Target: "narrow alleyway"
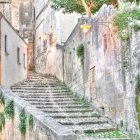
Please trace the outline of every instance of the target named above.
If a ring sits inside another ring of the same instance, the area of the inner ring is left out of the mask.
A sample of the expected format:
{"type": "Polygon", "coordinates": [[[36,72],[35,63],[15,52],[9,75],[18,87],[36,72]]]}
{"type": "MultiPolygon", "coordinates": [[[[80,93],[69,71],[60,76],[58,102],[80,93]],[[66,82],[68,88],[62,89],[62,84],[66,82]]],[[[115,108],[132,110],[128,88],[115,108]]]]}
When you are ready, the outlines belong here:
{"type": "MultiPolygon", "coordinates": [[[[91,138],[88,136],[83,134],[87,134],[97,132],[99,138],[99,133],[101,137],[107,137],[105,136],[115,137],[115,129],[114,125],[110,123],[108,119],[103,116],[97,111],[91,108],[88,103],[85,102],[76,97],[67,89],[65,85],[56,79],[55,77],[47,75],[43,75],[34,73],[30,73],[29,79],[19,83],[12,87],[12,91],[17,95],[37,108],[46,113],[47,116],[53,117],[56,121],[65,126],[77,134],[79,134],[79,138],[82,139],[89,139],[91,138]]],[[[124,138],[123,134],[118,135],[118,136],[124,138]]],[[[92,137],[91,137],[92,140],[94,138],[92,137]]]]}

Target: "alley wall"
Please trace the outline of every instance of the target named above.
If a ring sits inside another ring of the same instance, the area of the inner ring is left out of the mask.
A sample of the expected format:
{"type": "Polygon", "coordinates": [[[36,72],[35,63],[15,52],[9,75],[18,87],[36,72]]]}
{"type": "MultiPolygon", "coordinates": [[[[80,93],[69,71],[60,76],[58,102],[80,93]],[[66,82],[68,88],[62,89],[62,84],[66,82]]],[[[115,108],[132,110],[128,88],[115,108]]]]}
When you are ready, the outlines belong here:
{"type": "Polygon", "coordinates": [[[9,87],[14,84],[27,78],[27,45],[24,41],[16,31],[7,20],[3,17],[2,16],[1,23],[1,85],[3,85],[7,87],[9,87]]]}

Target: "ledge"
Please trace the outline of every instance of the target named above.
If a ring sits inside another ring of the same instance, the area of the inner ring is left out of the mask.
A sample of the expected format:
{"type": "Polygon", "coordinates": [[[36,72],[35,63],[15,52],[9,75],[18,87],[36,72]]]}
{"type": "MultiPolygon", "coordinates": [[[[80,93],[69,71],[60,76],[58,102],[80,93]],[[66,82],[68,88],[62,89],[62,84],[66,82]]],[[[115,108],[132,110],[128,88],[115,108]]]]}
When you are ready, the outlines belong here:
{"type": "Polygon", "coordinates": [[[30,104],[26,101],[25,101],[21,98],[14,94],[11,90],[4,87],[0,87],[0,89],[5,99],[5,100],[9,100],[10,99],[14,100],[14,105],[16,106],[20,109],[25,108],[27,114],[32,114],[35,121],[37,121],[42,128],[46,130],[45,131],[47,134],[47,130],[50,137],[50,139],[55,138],[54,140],[76,140],[76,134],[71,131],[64,126],[63,126],[55,121],[54,119],[48,116],[44,113],[30,104]],[[51,131],[51,135],[50,134],[51,131]],[[52,135],[52,138],[51,136],[52,135]]]}

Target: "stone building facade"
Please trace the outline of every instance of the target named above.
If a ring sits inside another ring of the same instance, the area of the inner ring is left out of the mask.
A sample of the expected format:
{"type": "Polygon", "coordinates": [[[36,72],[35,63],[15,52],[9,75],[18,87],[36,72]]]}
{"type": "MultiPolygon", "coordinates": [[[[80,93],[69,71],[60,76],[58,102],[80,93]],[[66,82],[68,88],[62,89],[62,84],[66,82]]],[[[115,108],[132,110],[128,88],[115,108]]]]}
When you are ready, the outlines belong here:
{"type": "Polygon", "coordinates": [[[60,57],[58,56],[62,56],[62,52],[63,48],[62,46],[67,39],[70,34],[78,21],[78,15],[76,14],[64,14],[60,11],[55,11],[55,10],[51,8],[51,5],[49,0],[43,1],[45,0],[36,0],[35,3],[35,18],[36,22],[35,33],[35,45],[36,51],[35,49],[36,63],[36,71],[40,73],[46,73],[55,74],[59,73],[58,75],[60,76],[61,74],[61,80],[63,79],[61,66],[62,68],[62,63],[58,63],[61,61],[56,62],[56,60],[60,57]],[[56,68],[58,66],[61,68],[56,68]]]}
{"type": "MultiPolygon", "coordinates": [[[[114,31],[114,27],[111,23],[112,16],[115,12],[115,10],[112,6],[108,6],[104,5],[96,15],[92,19],[88,21],[92,28],[89,32],[85,33],[80,29],[80,25],[84,23],[82,19],[76,26],[62,47],[58,50],[54,47],[47,48],[48,51],[39,54],[36,59],[36,71],[40,73],[46,73],[56,75],[59,79],[64,81],[72,90],[74,93],[78,94],[83,97],[90,101],[93,106],[98,108],[103,114],[112,119],[115,123],[119,124],[123,123],[124,127],[126,127],[131,131],[136,131],[138,127],[138,122],[136,116],[135,88],[135,78],[139,70],[139,61],[138,54],[136,55],[134,54],[139,52],[138,49],[139,45],[138,41],[139,33],[133,30],[130,36],[130,41],[129,46],[131,51],[129,51],[129,56],[134,55],[134,61],[129,61],[130,65],[135,65],[133,70],[131,66],[128,71],[124,70],[122,62],[122,57],[121,53],[123,49],[123,46],[127,45],[127,43],[122,41],[118,37],[114,31]],[[80,60],[77,56],[77,49],[80,44],[84,44],[84,63],[82,64],[80,60]],[[50,54],[53,52],[54,56],[50,54]]],[[[41,42],[40,36],[43,34],[44,30],[43,30],[46,24],[38,26],[38,30],[43,33],[37,33],[36,44],[37,46],[43,46],[43,41],[41,42]],[[38,37],[40,41],[40,45],[38,43],[38,37]]],[[[55,20],[51,20],[54,24],[58,24],[55,20]]],[[[54,30],[56,34],[58,32],[54,30]]],[[[39,17],[44,17],[43,15],[39,17]]]]}
{"type": "Polygon", "coordinates": [[[0,24],[0,34],[1,32],[0,42],[1,46],[0,47],[1,48],[0,51],[0,84],[9,88],[11,86],[14,84],[27,78],[27,49],[28,45],[26,43],[21,37],[19,34],[6,18],[1,14],[0,15],[0,19],[1,17],[0,24]],[[15,43],[16,41],[16,45],[15,43]]]}
{"type": "Polygon", "coordinates": [[[3,0],[3,1],[7,2],[9,1],[10,3],[0,4],[0,10],[2,13],[12,25],[26,41],[29,45],[29,63],[32,64],[33,62],[33,51],[34,31],[33,33],[34,27],[34,9],[33,4],[34,0],[3,0]]]}
{"type": "Polygon", "coordinates": [[[134,56],[132,61],[129,60],[129,70],[125,71],[122,62],[122,51],[124,46],[128,45],[127,42],[120,40],[114,31],[114,28],[111,23],[111,18],[115,11],[113,7],[104,5],[96,15],[91,19],[93,20],[88,22],[91,24],[91,29],[88,33],[84,33],[80,28],[81,23],[79,22],[74,30],[71,35],[66,42],[64,46],[64,59],[62,58],[63,63],[64,77],[64,82],[71,88],[74,93],[78,94],[82,97],[87,98],[87,100],[91,102],[93,106],[99,108],[102,113],[112,119],[115,123],[119,124],[123,123],[124,127],[125,127],[131,131],[136,131],[138,128],[138,123],[136,115],[135,88],[135,78],[139,71],[139,56],[138,52],[139,43],[137,38],[139,37],[139,32],[134,31],[131,29],[132,34],[130,36],[130,40],[129,45],[130,49],[129,52],[129,56],[134,56]],[[84,62],[82,65],[78,58],[76,52],[77,49],[80,44],[84,44],[84,62]]]}

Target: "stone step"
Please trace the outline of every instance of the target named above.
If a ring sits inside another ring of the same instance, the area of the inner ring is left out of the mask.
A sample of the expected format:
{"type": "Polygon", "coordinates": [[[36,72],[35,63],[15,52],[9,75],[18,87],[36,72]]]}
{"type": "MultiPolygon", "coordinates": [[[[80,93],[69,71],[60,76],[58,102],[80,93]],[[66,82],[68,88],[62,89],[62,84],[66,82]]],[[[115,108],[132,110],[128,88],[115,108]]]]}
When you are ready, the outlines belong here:
{"type": "Polygon", "coordinates": [[[23,87],[25,88],[21,87],[17,86],[18,87],[13,87],[10,89],[15,90],[24,90],[22,89],[27,90],[65,90],[63,89],[67,90],[67,88],[61,87],[53,87],[55,88],[49,87],[23,87]]]}
{"type": "Polygon", "coordinates": [[[27,99],[40,99],[47,98],[51,99],[49,98],[56,99],[73,99],[73,96],[72,95],[68,96],[54,96],[50,95],[38,96],[40,95],[36,96],[32,95],[33,96],[23,95],[18,95],[22,98],[27,99]]]}
{"type": "Polygon", "coordinates": [[[90,124],[99,124],[108,123],[108,120],[104,118],[98,118],[93,117],[89,118],[88,119],[86,118],[78,118],[66,119],[68,118],[64,119],[56,119],[60,124],[65,125],[75,125],[90,124]]]}
{"type": "Polygon", "coordinates": [[[103,117],[95,110],[91,108],[88,104],[78,100],[73,95],[66,87],[66,86],[53,76],[49,75],[38,74],[34,73],[30,73],[30,75],[27,80],[25,80],[15,85],[11,88],[13,92],[23,99],[28,102],[33,106],[34,106],[39,109],[43,112],[45,112],[46,116],[52,117],[54,119],[59,123],[62,125],[67,127],[74,132],[80,134],[84,132],[104,132],[114,130],[115,128],[111,123],[110,125],[108,119],[103,117]]]}
{"type": "Polygon", "coordinates": [[[96,132],[104,132],[116,130],[116,128],[110,124],[106,123],[102,123],[104,124],[89,124],[75,125],[63,125],[72,131],[76,133],[81,133],[88,132],[92,133],[91,132],[95,133],[96,132]]]}
{"type": "Polygon", "coordinates": [[[79,113],[51,113],[47,114],[51,117],[56,118],[87,118],[88,120],[88,117],[100,117],[102,116],[97,113],[98,112],[93,112],[91,113],[83,113],[85,114],[79,113]]]}
{"type": "Polygon", "coordinates": [[[98,140],[96,139],[101,140],[133,140],[131,139],[125,134],[119,131],[115,130],[115,131],[100,132],[94,133],[85,133],[79,134],[78,139],[79,140],[98,140]]]}
{"type": "Polygon", "coordinates": [[[16,88],[16,87],[25,89],[23,88],[60,88],[58,87],[62,88],[65,88],[65,85],[58,86],[46,85],[48,84],[42,85],[30,85],[26,84],[28,85],[24,85],[18,84],[20,85],[16,85],[11,88],[16,88]]]}
{"type": "Polygon", "coordinates": [[[62,105],[38,105],[35,107],[40,109],[43,108],[45,109],[50,108],[54,108],[56,109],[63,108],[61,109],[66,108],[70,108],[68,109],[75,108],[89,108],[89,106],[87,105],[75,105],[71,104],[69,105],[66,104],[62,105]]]}
{"type": "MultiPolygon", "coordinates": [[[[69,105],[73,105],[75,104],[72,102],[60,102],[56,103],[50,102],[39,102],[35,101],[33,102],[33,101],[29,103],[36,106],[41,105],[67,105],[65,106],[69,105]]],[[[84,105],[81,103],[77,103],[75,105],[84,105]]]]}
{"type": "Polygon", "coordinates": [[[90,109],[85,108],[87,109],[81,108],[70,108],[72,109],[66,108],[65,109],[63,108],[56,109],[54,108],[49,109],[48,107],[47,109],[45,108],[40,109],[44,112],[49,113],[80,113],[84,114],[89,112],[92,113],[93,111],[94,110],[90,109]]]}
{"type": "MultiPolygon", "coordinates": [[[[59,97],[63,96],[61,97],[66,96],[73,96],[73,94],[69,92],[70,93],[66,92],[68,93],[63,92],[61,93],[19,93],[19,96],[22,96],[20,97],[25,96],[33,96],[31,97],[39,96],[37,97],[41,96],[44,97],[47,96],[51,96],[56,97],[59,96],[59,97]]],[[[16,93],[16,92],[15,91],[15,93],[16,93]]],[[[18,93],[18,92],[17,91],[17,93],[18,93]]]]}
{"type": "Polygon", "coordinates": [[[44,102],[61,102],[66,101],[64,102],[69,101],[73,101],[73,97],[72,99],[70,98],[62,98],[58,99],[48,98],[24,98],[25,101],[33,102],[31,101],[35,102],[33,101],[44,102]]]}
{"type": "Polygon", "coordinates": [[[17,92],[26,93],[59,93],[64,92],[68,92],[70,91],[64,90],[27,90],[21,89],[23,90],[18,90],[12,89],[13,92],[17,92]]]}

